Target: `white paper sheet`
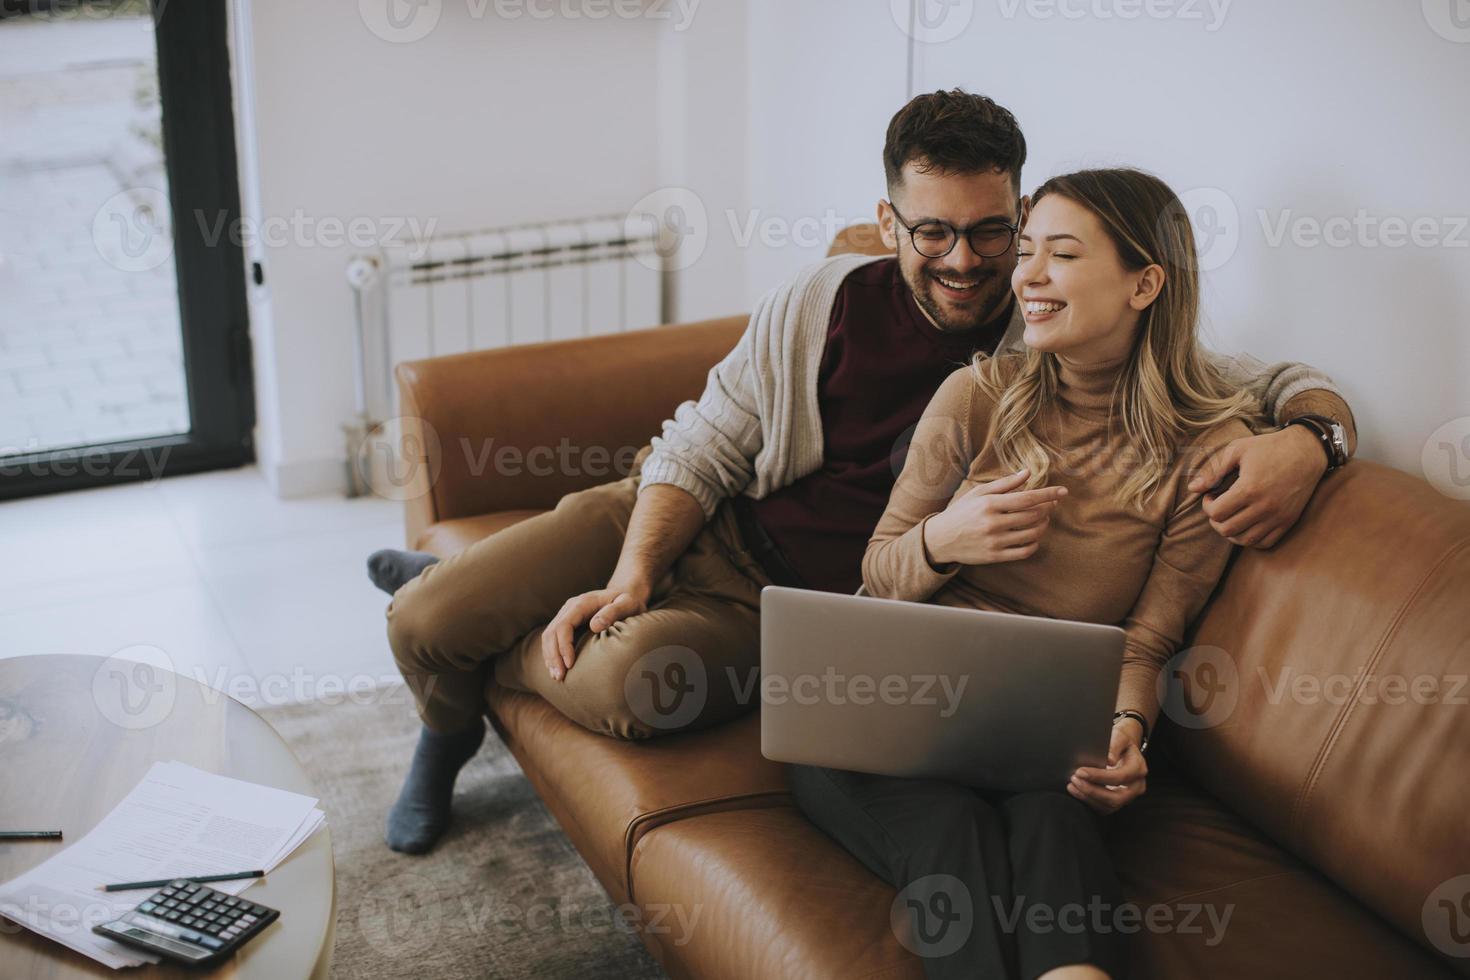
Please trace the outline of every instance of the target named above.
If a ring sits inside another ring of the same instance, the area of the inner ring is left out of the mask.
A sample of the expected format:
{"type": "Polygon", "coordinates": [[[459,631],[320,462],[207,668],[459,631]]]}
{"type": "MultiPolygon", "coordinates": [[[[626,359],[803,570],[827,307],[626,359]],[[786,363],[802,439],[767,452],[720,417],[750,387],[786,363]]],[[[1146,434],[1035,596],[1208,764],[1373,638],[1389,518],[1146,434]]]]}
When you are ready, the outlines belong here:
{"type": "MultiPolygon", "coordinates": [[[[0,914],[114,968],[158,961],[154,957],[92,933],[92,926],[119,916],[150,896],[156,888],[109,893],[96,890],[102,884],[262,869],[269,872],[324,823],[315,798],[206,772],[179,762],[157,762],[119,804],[83,838],[36,867],[0,886],[0,914]]],[[[258,879],[217,882],[210,886],[230,894],[240,894],[258,879]]]]}

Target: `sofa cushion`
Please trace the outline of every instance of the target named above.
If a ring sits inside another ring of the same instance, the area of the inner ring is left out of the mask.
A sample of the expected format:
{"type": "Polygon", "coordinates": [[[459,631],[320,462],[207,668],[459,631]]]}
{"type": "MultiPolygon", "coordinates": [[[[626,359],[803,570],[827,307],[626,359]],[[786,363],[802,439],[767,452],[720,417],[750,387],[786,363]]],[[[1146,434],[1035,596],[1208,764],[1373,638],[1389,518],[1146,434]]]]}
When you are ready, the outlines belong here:
{"type": "Polygon", "coordinates": [[[1171,724],[1161,730],[1192,779],[1381,914],[1403,932],[1426,942],[1426,927],[1442,930],[1441,945],[1454,948],[1439,900],[1470,902],[1470,837],[1465,828],[1470,799],[1470,724],[1466,724],[1470,669],[1470,618],[1464,614],[1470,589],[1470,505],[1441,496],[1422,480],[1361,460],[1324,480],[1299,525],[1273,550],[1242,552],[1197,626],[1192,646],[1163,675],[1193,683],[1190,700],[1181,682],[1165,709],[1171,724]]]}
{"type": "Polygon", "coordinates": [[[1108,844],[1127,900],[1145,909],[1155,905],[1160,928],[1139,930],[1131,939],[1132,980],[1170,980],[1177,977],[1280,977],[1327,976],[1343,978],[1448,977],[1455,975],[1434,956],[1313,869],[1288,853],[1221,803],[1155,759],[1144,796],[1108,819],[1108,844]]]}
{"type": "Polygon", "coordinates": [[[643,931],[644,942],[673,977],[730,980],[764,977],[918,980],[924,976],[920,959],[900,945],[888,922],[895,892],[805,818],[793,805],[758,810],[704,814],[662,826],[643,836],[634,851],[631,871],[644,925],[659,924],[669,932],[643,931]]]}
{"type": "MultiPolygon", "coordinates": [[[[1146,795],[1109,821],[1109,845],[1128,901],[1158,917],[1155,928],[1141,928],[1130,938],[1133,980],[1172,980],[1179,977],[1451,977],[1446,967],[1364,907],[1191,784],[1155,770],[1146,795]]],[[[889,926],[894,892],[789,805],[755,811],[705,814],[663,825],[641,837],[634,850],[630,875],[644,922],[668,930],[646,932],[643,940],[673,976],[726,980],[757,976],[864,977],[921,977],[921,961],[902,947],[889,926]]]]}
{"type": "Polygon", "coordinates": [[[625,742],[589,731],[570,721],[540,697],[499,687],[491,680],[485,691],[495,727],[554,816],[617,902],[633,900],[635,891],[629,886],[628,863],[638,841],[652,828],[690,815],[730,809],[762,808],[791,802],[782,765],[765,760],[759,752],[759,717],[755,712],[722,726],[669,738],[625,742]]]}

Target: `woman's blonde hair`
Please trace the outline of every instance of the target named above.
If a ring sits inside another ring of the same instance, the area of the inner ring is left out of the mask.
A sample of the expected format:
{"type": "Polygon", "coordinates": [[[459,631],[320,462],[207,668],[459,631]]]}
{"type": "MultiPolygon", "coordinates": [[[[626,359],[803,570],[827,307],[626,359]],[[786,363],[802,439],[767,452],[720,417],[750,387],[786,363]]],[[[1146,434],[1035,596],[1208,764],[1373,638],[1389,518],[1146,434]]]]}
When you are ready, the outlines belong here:
{"type": "MultiPolygon", "coordinates": [[[[1141,314],[1134,345],[1115,385],[1110,416],[1122,423],[1130,451],[1138,458],[1117,492],[1122,502],[1139,510],[1158,489],[1173,464],[1183,440],[1232,418],[1251,418],[1255,413],[1254,401],[1244,393],[1232,390],[1202,353],[1198,342],[1199,284],[1193,232],[1184,206],[1161,179],[1136,169],[1098,169],[1052,177],[1033,194],[1032,206],[1051,194],[1071,200],[1097,215],[1128,270],[1137,271],[1157,263],[1164,271],[1163,289],[1141,314]]],[[[1029,349],[1005,370],[993,359],[977,353],[972,366],[980,387],[998,402],[989,433],[1001,464],[1011,470],[1030,468],[1029,486],[1044,485],[1059,448],[1048,445],[1035,427],[1041,408],[1058,397],[1058,358],[1054,354],[1029,349]]]]}

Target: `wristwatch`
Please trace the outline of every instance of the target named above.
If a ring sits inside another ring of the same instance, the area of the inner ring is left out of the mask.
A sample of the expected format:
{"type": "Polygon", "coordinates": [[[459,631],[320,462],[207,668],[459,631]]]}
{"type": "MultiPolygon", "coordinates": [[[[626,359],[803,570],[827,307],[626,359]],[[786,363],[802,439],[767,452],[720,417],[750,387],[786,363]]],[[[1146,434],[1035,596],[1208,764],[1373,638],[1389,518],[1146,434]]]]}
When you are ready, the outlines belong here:
{"type": "Polygon", "coordinates": [[[1291,419],[1281,426],[1282,430],[1292,425],[1301,425],[1316,435],[1321,443],[1328,460],[1327,472],[1331,472],[1345,465],[1349,459],[1345,426],[1330,417],[1313,414],[1305,414],[1291,419]]]}
{"type": "Polygon", "coordinates": [[[1132,709],[1124,709],[1116,712],[1113,716],[1113,722],[1115,726],[1120,719],[1127,717],[1138,721],[1142,730],[1142,737],[1139,746],[1140,753],[1146,752],[1150,736],[1148,721],[1142,713],[1132,709]]]}

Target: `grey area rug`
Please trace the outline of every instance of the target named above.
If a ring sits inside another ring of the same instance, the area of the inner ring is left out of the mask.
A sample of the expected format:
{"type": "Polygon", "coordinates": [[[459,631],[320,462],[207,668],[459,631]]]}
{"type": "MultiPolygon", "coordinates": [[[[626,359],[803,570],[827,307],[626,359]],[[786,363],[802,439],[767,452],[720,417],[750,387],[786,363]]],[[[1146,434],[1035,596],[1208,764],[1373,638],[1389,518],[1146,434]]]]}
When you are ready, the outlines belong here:
{"type": "Polygon", "coordinates": [[[631,931],[611,900],[547,811],[506,748],[491,730],[478,756],[463,769],[456,788],[454,825],[431,853],[414,858],[389,851],[382,839],[382,821],[397,792],[418,736],[419,722],[402,685],[329,703],[317,702],[266,708],[259,712],[285,739],[314,782],[332,832],[338,905],[332,977],[431,980],[466,978],[601,978],[651,980],[667,977],[631,931]]]}

